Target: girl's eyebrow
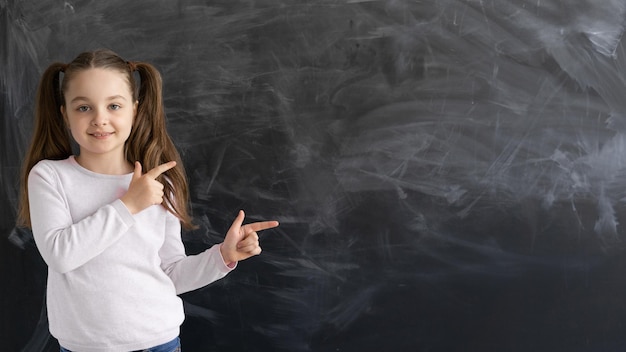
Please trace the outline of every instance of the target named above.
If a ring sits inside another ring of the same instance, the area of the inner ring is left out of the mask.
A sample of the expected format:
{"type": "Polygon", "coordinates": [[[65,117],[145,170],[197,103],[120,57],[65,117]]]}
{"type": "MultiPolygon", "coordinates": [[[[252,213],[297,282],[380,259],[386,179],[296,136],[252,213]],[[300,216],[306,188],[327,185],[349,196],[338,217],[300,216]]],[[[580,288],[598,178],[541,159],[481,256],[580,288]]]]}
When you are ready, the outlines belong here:
{"type": "MultiPolygon", "coordinates": [[[[87,97],[79,96],[77,96],[70,101],[70,103],[73,103],[77,101],[90,101],[87,97]]],[[[124,96],[120,95],[116,95],[106,98],[107,102],[108,101],[120,99],[125,100],[127,100],[124,96]]]]}

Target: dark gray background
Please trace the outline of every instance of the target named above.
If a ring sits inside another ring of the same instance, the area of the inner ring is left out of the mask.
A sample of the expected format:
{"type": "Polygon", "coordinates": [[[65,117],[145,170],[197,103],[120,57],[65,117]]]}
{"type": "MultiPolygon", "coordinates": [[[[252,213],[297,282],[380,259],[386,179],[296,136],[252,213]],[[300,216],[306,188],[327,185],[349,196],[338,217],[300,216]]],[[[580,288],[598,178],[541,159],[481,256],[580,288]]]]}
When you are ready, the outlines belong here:
{"type": "Polygon", "coordinates": [[[261,234],[263,255],[244,262],[228,278],[185,296],[187,316],[181,335],[184,351],[614,351],[626,349],[626,269],[623,226],[626,191],[626,99],[623,37],[626,3],[616,0],[594,0],[265,1],[114,1],[0,0],[0,112],[0,301],[2,350],[54,351],[56,342],[49,338],[43,307],[46,270],[27,231],[14,228],[19,168],[32,131],[33,99],[38,77],[52,61],[68,62],[81,51],[107,47],[129,59],[153,62],[163,74],[169,129],[183,156],[190,177],[194,214],[201,229],[183,236],[190,254],[219,242],[240,207],[246,210],[250,220],[279,219],[281,228],[261,234]]]}

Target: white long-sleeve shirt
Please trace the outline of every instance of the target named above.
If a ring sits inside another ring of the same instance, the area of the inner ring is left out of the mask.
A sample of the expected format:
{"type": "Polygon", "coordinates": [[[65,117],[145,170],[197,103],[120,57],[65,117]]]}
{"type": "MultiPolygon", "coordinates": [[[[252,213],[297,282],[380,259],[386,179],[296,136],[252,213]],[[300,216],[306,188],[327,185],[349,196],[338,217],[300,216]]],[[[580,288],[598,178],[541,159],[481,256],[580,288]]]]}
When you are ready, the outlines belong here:
{"type": "Polygon", "coordinates": [[[48,267],[47,306],[51,333],[67,349],[83,352],[133,351],[151,347],[173,340],[179,333],[179,328],[184,319],[183,304],[178,294],[197,289],[223,277],[232,270],[224,262],[217,245],[195,256],[186,256],[181,237],[180,221],[161,206],[152,206],[133,216],[119,199],[127,191],[132,175],[105,175],[92,172],[82,167],[71,157],[60,161],[43,160],[33,167],[28,178],[29,200],[32,228],[36,244],[48,267]]]}

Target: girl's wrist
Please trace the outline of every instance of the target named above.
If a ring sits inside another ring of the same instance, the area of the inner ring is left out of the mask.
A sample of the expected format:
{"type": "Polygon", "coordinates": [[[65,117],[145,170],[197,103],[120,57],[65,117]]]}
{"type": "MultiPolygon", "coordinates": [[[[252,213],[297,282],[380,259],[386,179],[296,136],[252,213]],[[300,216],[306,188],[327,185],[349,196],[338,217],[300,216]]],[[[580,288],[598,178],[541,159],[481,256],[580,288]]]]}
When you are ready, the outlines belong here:
{"type": "Polygon", "coordinates": [[[132,215],[135,215],[137,213],[136,209],[135,209],[130,205],[128,201],[123,198],[125,197],[120,198],[121,201],[132,215]]]}
{"type": "Polygon", "coordinates": [[[223,247],[224,243],[221,243],[220,246],[220,254],[225,265],[229,267],[230,268],[234,267],[236,261],[233,261],[225,255],[225,251],[223,247]]]}

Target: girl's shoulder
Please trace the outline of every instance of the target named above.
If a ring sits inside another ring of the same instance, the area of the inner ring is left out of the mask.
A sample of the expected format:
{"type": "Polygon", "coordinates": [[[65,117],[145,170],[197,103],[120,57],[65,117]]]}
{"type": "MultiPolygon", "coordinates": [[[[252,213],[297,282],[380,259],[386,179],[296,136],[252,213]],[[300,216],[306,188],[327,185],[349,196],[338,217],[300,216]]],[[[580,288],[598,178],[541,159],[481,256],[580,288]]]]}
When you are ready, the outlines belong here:
{"type": "Polygon", "coordinates": [[[128,184],[132,178],[132,174],[122,175],[112,175],[95,173],[83,167],[75,160],[74,155],[65,159],[55,160],[46,159],[40,161],[30,170],[29,177],[29,182],[41,182],[75,187],[79,185],[98,185],[104,187],[105,184],[113,187],[117,187],[128,184]]]}
{"type": "Polygon", "coordinates": [[[65,159],[56,160],[46,159],[41,160],[34,165],[31,171],[35,170],[56,169],[54,170],[63,169],[70,167],[74,164],[77,164],[75,160],[73,155],[65,159]]]}
{"type": "Polygon", "coordinates": [[[66,159],[56,160],[44,159],[36,163],[29,172],[28,177],[29,186],[32,183],[36,183],[59,184],[61,179],[76,179],[76,174],[70,170],[74,168],[72,166],[72,162],[71,157],[66,159]]]}

